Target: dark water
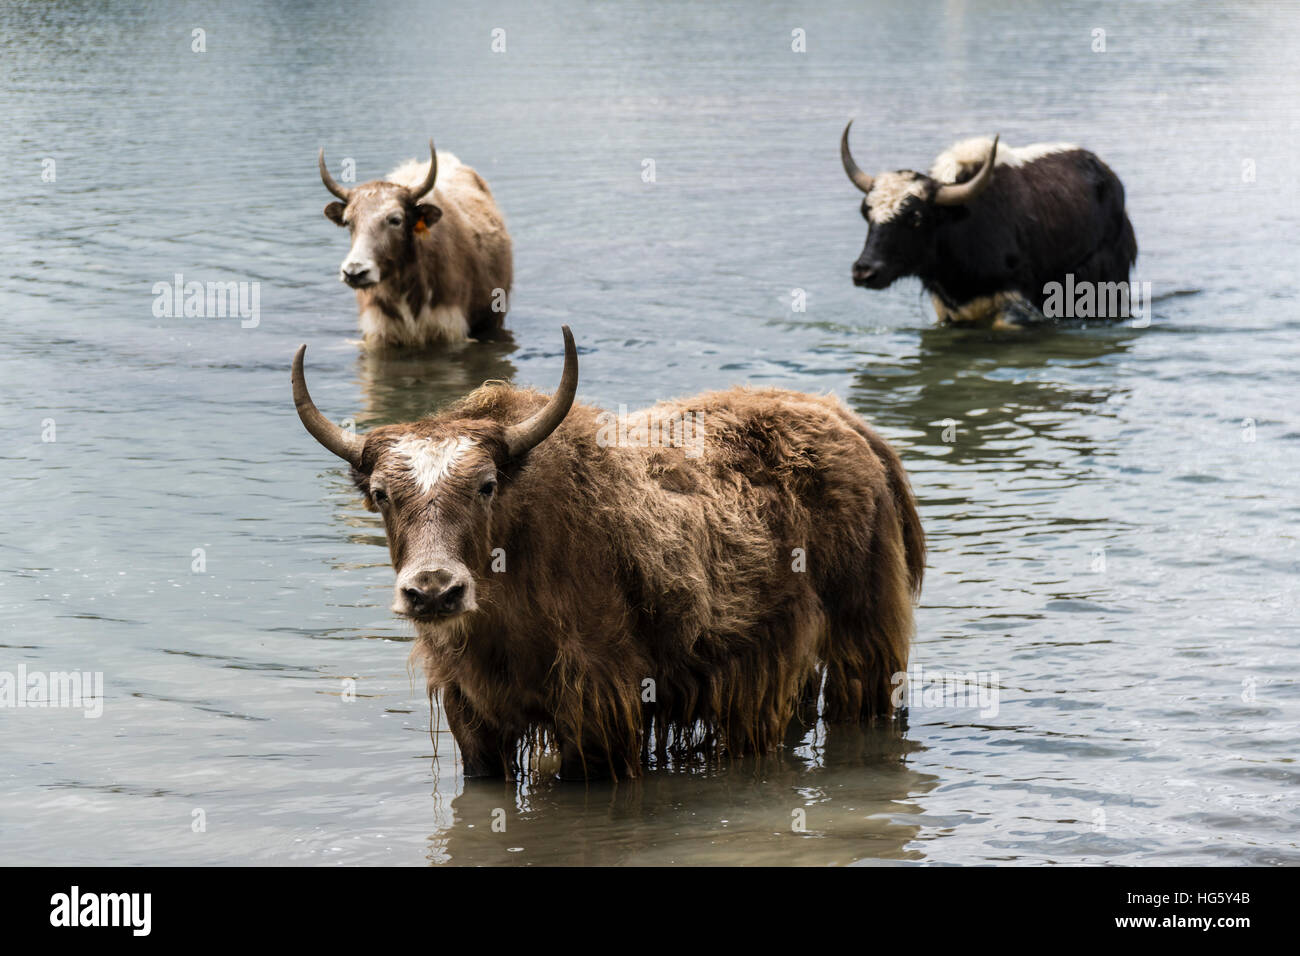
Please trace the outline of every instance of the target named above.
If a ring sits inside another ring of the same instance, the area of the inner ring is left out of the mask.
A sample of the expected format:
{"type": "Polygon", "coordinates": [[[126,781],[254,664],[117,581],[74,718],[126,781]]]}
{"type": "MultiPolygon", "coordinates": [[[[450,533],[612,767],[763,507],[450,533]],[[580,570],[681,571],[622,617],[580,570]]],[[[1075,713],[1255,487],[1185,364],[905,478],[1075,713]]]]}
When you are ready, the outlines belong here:
{"type": "Polygon", "coordinates": [[[103,671],[103,717],[52,709],[0,709],[0,850],[6,863],[401,863],[1298,862],[1297,601],[1300,123],[1295,4],[781,4],[421,5],[100,3],[0,6],[3,256],[0,284],[0,496],[0,671],[103,671]],[[710,772],[658,770],[636,785],[466,785],[446,733],[430,743],[428,706],[405,664],[411,633],[387,611],[391,575],[380,526],[293,415],[286,370],[294,346],[308,341],[312,391],[326,413],[367,426],[429,411],[489,377],[554,387],[564,321],[584,348],[580,397],[611,408],[745,381],[841,394],[898,446],[913,477],[932,548],[914,655],[927,670],[996,674],[998,710],[913,706],[906,730],[816,728],[783,755],[710,772]],[[1010,144],[1071,139],[1097,151],[1122,176],[1156,304],[1149,327],[1071,329],[1012,340],[936,328],[915,284],[867,294],[848,282],[864,233],[856,193],[838,168],[837,134],[853,115],[857,158],[867,169],[920,168],[955,138],[997,132],[1010,144]],[[354,158],[364,180],[419,152],[430,133],[489,179],[516,239],[515,347],[472,347],[434,361],[361,357],[351,294],[333,278],[346,240],[325,218],[314,152],[354,158]],[[153,285],[185,279],[258,283],[260,319],[155,317],[153,285]],[[807,53],[791,52],[791,30],[806,30],[807,53]],[[491,52],[492,29],[506,29],[506,52],[491,52]],[[191,52],[193,29],[206,30],[206,53],[191,52]]]}

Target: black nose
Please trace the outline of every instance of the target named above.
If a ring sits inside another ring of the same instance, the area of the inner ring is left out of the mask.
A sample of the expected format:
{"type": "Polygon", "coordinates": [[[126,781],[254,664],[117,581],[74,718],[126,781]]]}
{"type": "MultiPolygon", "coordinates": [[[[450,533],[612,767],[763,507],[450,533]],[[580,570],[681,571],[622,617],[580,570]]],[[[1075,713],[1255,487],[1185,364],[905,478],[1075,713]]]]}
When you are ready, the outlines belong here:
{"type": "Polygon", "coordinates": [[[431,572],[422,572],[414,577],[410,584],[401,589],[410,613],[417,616],[447,615],[456,613],[462,610],[467,587],[464,582],[454,582],[451,571],[440,570],[431,572]]]}
{"type": "Polygon", "coordinates": [[[856,285],[866,285],[876,276],[876,269],[871,265],[859,261],[854,263],[852,270],[852,274],[853,280],[856,285]]]}

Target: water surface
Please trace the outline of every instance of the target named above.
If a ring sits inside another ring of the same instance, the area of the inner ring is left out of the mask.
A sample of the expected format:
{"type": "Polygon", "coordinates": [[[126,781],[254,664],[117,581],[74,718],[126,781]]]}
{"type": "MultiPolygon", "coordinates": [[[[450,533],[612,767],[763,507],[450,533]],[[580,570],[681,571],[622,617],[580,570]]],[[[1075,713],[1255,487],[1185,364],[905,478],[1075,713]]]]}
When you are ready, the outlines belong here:
{"type": "Polygon", "coordinates": [[[103,717],[40,709],[0,710],[0,853],[6,863],[1299,863],[1296,748],[1300,312],[1295,250],[1300,237],[1298,10],[1294,4],[1067,3],[438,5],[108,3],[0,7],[4,270],[0,270],[0,496],[0,670],[104,672],[103,717]],[[392,576],[379,522],[362,508],[339,465],[301,430],[288,395],[288,359],[305,340],[313,395],[326,413],[369,427],[431,411],[489,377],[553,388],[561,364],[560,322],[571,324],[583,349],[580,399],[610,408],[744,382],[839,393],[899,447],[914,483],[932,549],[913,658],[929,670],[997,674],[999,709],[912,707],[905,728],[811,728],[783,754],[715,769],[661,768],[636,785],[464,784],[449,734],[429,735],[430,710],[406,662],[411,632],[387,611],[392,576]],[[937,328],[914,282],[868,294],[848,281],[865,229],[836,152],[847,118],[864,168],[920,168],[955,138],[997,132],[1010,144],[1072,139],[1098,152],[1123,178],[1142,253],[1137,272],[1158,296],[1149,327],[1076,328],[1011,339],[937,328]],[[431,133],[491,182],[516,241],[515,342],[427,359],[362,357],[351,294],[333,278],[347,241],[323,216],[316,148],[372,178],[417,153],[431,133]],[[260,320],[155,317],[153,287],[179,273],[192,280],[258,282],[260,320]]]}

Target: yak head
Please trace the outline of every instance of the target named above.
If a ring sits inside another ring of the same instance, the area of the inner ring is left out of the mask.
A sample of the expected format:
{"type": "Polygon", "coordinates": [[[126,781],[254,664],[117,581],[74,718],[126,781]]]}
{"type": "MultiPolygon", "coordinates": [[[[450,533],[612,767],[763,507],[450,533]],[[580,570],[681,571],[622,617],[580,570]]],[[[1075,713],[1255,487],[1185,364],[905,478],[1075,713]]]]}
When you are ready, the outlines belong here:
{"type": "Polygon", "coordinates": [[[848,143],[850,120],[841,137],[841,160],[849,178],[864,195],[860,213],[869,222],[866,243],[852,270],[854,285],[882,290],[902,276],[919,274],[930,262],[936,232],[943,226],[967,215],[964,207],[982,193],[992,181],[997,145],[997,136],[982,167],[968,181],[952,184],[938,182],[930,176],[909,170],[882,173],[874,177],[863,172],[854,161],[848,143]]]}
{"type": "Polygon", "coordinates": [[[414,242],[426,234],[442,216],[442,210],[432,202],[431,194],[437,175],[437,154],[430,139],[430,166],[424,182],[412,187],[376,180],[350,188],[341,187],[328,172],[322,148],[317,156],[321,179],[328,191],[340,200],[326,205],[323,213],[331,221],[350,230],[351,240],[350,250],[340,266],[340,279],[354,289],[363,289],[376,285],[414,259],[414,242]]]}
{"type": "Polygon", "coordinates": [[[492,515],[500,497],[512,493],[500,480],[563,421],[574,400],[578,378],[577,355],[571,331],[564,325],[565,363],[560,386],[544,407],[520,423],[508,424],[486,419],[434,416],[412,423],[381,426],[362,436],[339,427],[317,410],[306,387],[303,369],[305,345],[298,348],[292,367],[293,398],[302,424],[319,443],[351,465],[353,479],[365,497],[365,507],[382,515],[396,579],[392,611],[422,623],[450,622],[476,610],[476,584],[488,571],[492,546],[492,515]]]}

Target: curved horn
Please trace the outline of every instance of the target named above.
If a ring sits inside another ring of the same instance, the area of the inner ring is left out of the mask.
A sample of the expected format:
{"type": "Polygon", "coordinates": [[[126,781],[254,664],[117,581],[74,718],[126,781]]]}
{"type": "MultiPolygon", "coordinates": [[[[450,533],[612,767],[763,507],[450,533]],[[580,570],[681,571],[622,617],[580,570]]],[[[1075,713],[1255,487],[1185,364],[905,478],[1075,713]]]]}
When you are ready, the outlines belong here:
{"type": "Polygon", "coordinates": [[[873,178],[861,170],[855,162],[851,154],[848,143],[849,131],[854,120],[850,120],[842,133],[840,148],[842,164],[849,178],[862,193],[868,193],[872,187],[873,178]]]}
{"type": "Polygon", "coordinates": [[[341,186],[334,180],[327,167],[324,156],[323,147],[321,147],[318,154],[318,168],[323,183],[329,192],[346,203],[349,199],[351,190],[341,186]]]}
{"type": "Polygon", "coordinates": [[[314,404],[307,389],[303,368],[303,363],[306,345],[299,345],[294,357],[291,376],[293,397],[298,414],[307,431],[324,447],[354,466],[359,466],[364,438],[339,427],[325,417],[314,404]]]}
{"type": "Polygon", "coordinates": [[[506,430],[505,439],[510,457],[516,458],[526,453],[550,435],[566,416],[575,398],[578,376],[578,365],[576,348],[570,328],[566,324],[562,329],[565,346],[565,362],[561,383],[546,406],[524,421],[510,427],[506,430]]]}
{"type": "Polygon", "coordinates": [[[431,159],[430,164],[430,168],[424,183],[417,187],[412,187],[411,194],[414,198],[418,200],[433,189],[436,179],[438,162],[433,140],[430,137],[429,146],[431,159]]]}
{"type": "Polygon", "coordinates": [[[996,159],[999,136],[995,136],[991,148],[983,166],[977,174],[965,183],[942,185],[936,193],[934,201],[937,205],[944,206],[963,205],[978,197],[991,182],[996,159]]]}

